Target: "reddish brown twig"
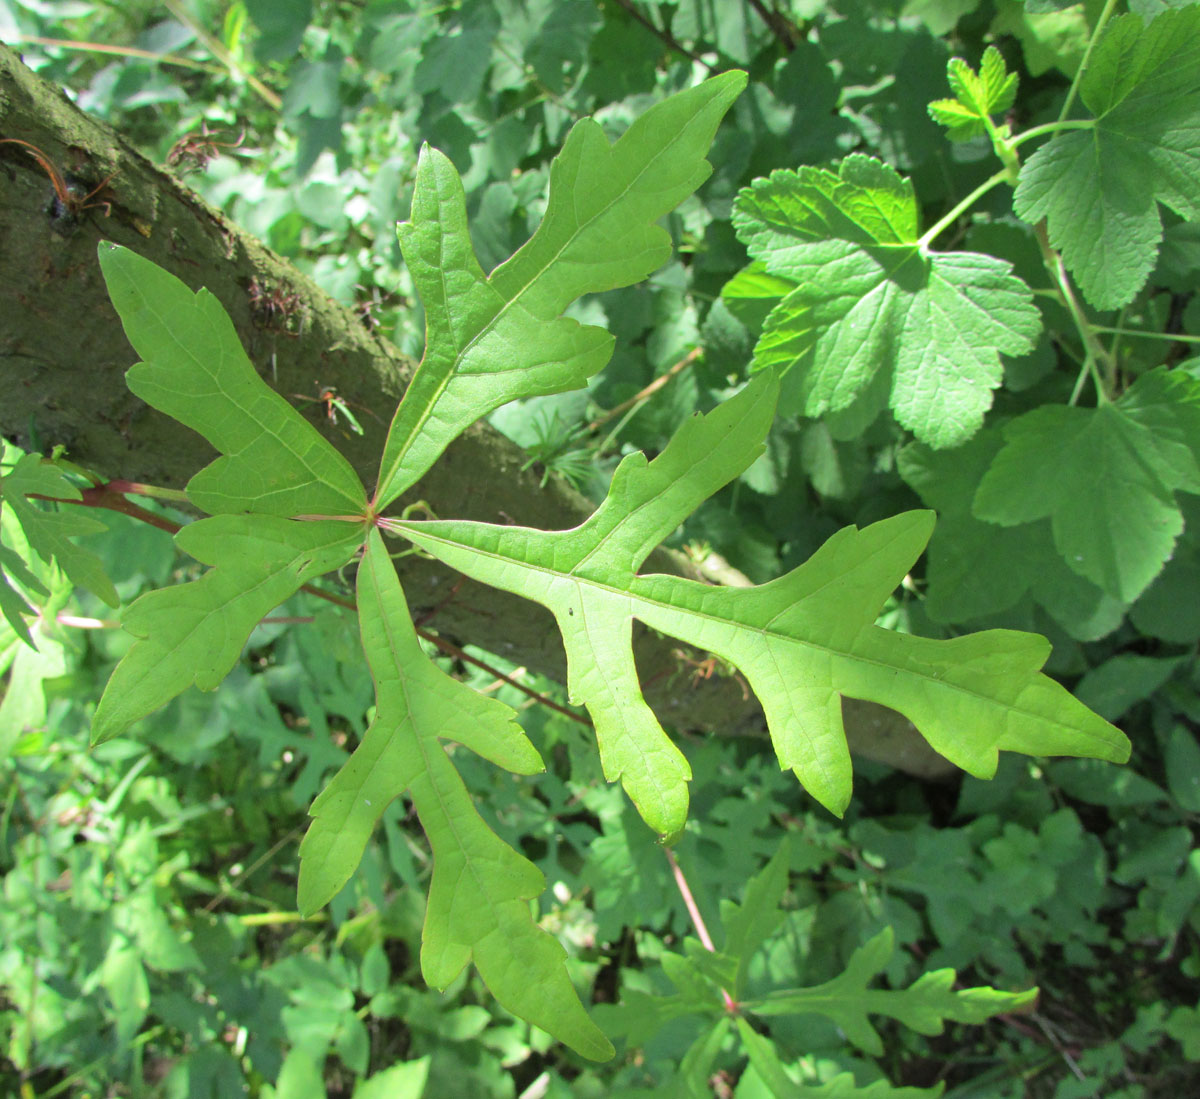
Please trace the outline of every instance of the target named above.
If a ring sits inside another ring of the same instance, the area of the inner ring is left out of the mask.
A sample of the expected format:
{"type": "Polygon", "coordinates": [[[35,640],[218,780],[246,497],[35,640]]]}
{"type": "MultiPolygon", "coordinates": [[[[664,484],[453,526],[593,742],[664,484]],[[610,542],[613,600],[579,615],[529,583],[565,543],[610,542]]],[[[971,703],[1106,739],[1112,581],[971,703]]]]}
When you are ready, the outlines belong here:
{"type": "MultiPolygon", "coordinates": [[[[671,868],[674,879],[683,899],[701,943],[710,952],[716,953],[714,944],[683,872],[671,848],[663,847],[664,853],[671,868]]],[[[740,1005],[726,989],[722,988],[721,992],[726,1012],[732,1015],[740,1011],[740,1005]]]]}
{"type": "Polygon", "coordinates": [[[53,502],[108,509],[122,513],[146,523],[173,535],[180,529],[180,525],[158,514],[141,507],[126,498],[122,493],[133,489],[115,489],[113,485],[130,484],[129,482],[110,482],[82,489],[80,499],[57,498],[40,494],[30,494],[31,498],[53,502]]]}
{"type": "MultiPolygon", "coordinates": [[[[147,495],[153,495],[162,491],[130,481],[113,481],[82,490],[80,500],[39,496],[35,497],[55,502],[114,510],[173,534],[181,530],[181,525],[125,499],[123,492],[136,492],[140,489],[152,489],[147,495]]],[[[420,627],[415,627],[418,636],[434,644],[445,654],[477,667],[498,679],[503,680],[533,700],[577,722],[590,726],[593,722],[584,714],[578,713],[552,700],[484,661],[467,653],[452,642],[420,627]]],[[[357,611],[355,601],[307,584],[300,590],[346,609],[357,611]]]]}
{"type": "Polygon", "coordinates": [[[609,411],[603,414],[589,424],[586,430],[590,433],[637,405],[645,401],[664,386],[674,377],[700,357],[701,350],[698,346],[652,381],[639,392],[609,411]]]}

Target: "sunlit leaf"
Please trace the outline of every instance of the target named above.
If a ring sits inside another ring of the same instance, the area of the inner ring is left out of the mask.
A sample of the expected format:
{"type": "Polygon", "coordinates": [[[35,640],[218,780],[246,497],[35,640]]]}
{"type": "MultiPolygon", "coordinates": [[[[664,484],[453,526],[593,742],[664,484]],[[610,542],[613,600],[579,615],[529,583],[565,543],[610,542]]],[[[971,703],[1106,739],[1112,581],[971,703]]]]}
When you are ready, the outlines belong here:
{"type": "Polygon", "coordinates": [[[688,420],[653,463],[638,454],[626,458],[616,472],[607,499],[588,521],[574,530],[549,532],[449,520],[403,523],[403,532],[425,550],[469,576],[542,603],[553,612],[567,648],[570,697],[589,706],[608,778],[620,778],[647,823],[668,837],[680,829],[686,810],[687,765],[643,702],[632,659],[631,634],[633,619],[721,657],[741,671],[763,706],[780,765],[792,769],[813,797],[839,815],[850,798],[851,766],[842,725],[841,697],[871,700],[907,715],[936,750],[974,775],[992,776],[999,750],[1126,759],[1129,741],[1039,671],[1049,654],[1049,643],[1035,635],[999,629],[940,641],[894,633],[873,625],[880,608],[922,551],[934,526],[931,512],[909,512],[859,530],[849,526],[833,536],[806,563],[774,581],[752,588],[719,588],[672,576],[638,575],[637,569],[653,547],[704,498],[745,468],[759,454],[774,405],[778,384],[766,373],[709,415],[688,420]]]}
{"type": "Polygon", "coordinates": [[[310,580],[347,563],[361,541],[360,527],[336,521],[301,522],[268,515],[221,515],[185,527],[175,538],[181,549],[213,568],[195,581],[142,595],[122,614],[122,626],[138,638],[111,676],[93,720],[93,740],[97,743],[119,733],[190,686],[214,690],[234,666],[250,633],[259,620],[310,580]]]}
{"type": "Polygon", "coordinates": [[[498,1000],[511,1012],[552,1032],[584,1055],[601,1060],[612,1055],[612,1046],[588,1018],[565,972],[563,947],[533,922],[529,903],[546,888],[542,872],[493,833],[480,816],[440,741],[456,742],[507,769],[528,775],[543,769],[540,757],[521,731],[510,708],[475,691],[437,669],[420,648],[395,571],[377,530],[371,532],[358,577],[358,598],[363,644],[376,686],[377,713],[360,746],[312,806],[313,822],[301,846],[300,908],[306,915],[325,905],[352,875],[376,822],[393,799],[408,790],[432,847],[434,868],[422,941],[422,972],[428,984],[443,989],[472,961],[498,1000]]]}
{"type": "Polygon", "coordinates": [[[1007,72],[1003,56],[995,46],[989,46],[984,52],[978,73],[972,70],[969,64],[960,58],[953,58],[948,64],[948,81],[955,98],[938,100],[929,105],[929,112],[932,118],[946,127],[951,140],[962,141],[979,136],[986,132],[985,120],[993,114],[1006,111],[1012,106],[1017,88],[1017,74],[1007,72]]]}
{"type": "Polygon", "coordinates": [[[301,415],[259,377],[241,345],[231,321],[218,300],[204,288],[195,293],[173,275],[130,250],[104,242],[99,255],[109,291],[131,343],[144,360],[127,371],[128,386],[143,400],[204,436],[223,455],[193,477],[186,488],[191,501],[210,514],[252,512],[271,515],[357,515],[364,511],[365,493],[350,463],[301,415]]]}
{"type": "Polygon", "coordinates": [[[1200,84],[1194,75],[1200,70],[1200,6],[1194,5],[1160,13],[1147,27],[1140,14],[1122,14],[1108,23],[1095,46],[1080,84],[1081,101],[1095,117],[1095,125],[1053,135],[1023,166],[1014,198],[1015,211],[1031,224],[1046,218],[1050,237],[1090,302],[1099,309],[1115,309],[1134,299],[1152,270],[1162,237],[1159,202],[1191,221],[1200,220],[1200,84]]]}
{"type": "Polygon", "coordinates": [[[376,504],[381,509],[425,473],[451,440],[478,418],[509,400],[577,388],[609,360],[614,340],[607,331],[560,315],[580,295],[633,284],[664,264],[670,255],[670,238],[657,221],[703,183],[712,170],[705,158],[718,122],[746,83],[746,74],[731,71],[674,96],[641,115],[615,144],[610,144],[598,123],[589,119],[576,124],[553,163],[547,212],[535,234],[519,251],[488,276],[480,268],[468,234],[464,193],[458,174],[446,156],[426,147],[419,160],[411,220],[400,227],[401,244],[427,315],[426,353],[393,421],[383,455],[376,504]]]}
{"type": "Polygon", "coordinates": [[[1044,405],[1011,421],[1004,429],[1005,443],[979,485],[974,506],[976,517],[1007,526],[1049,517],[1055,545],[1069,567],[1116,598],[1129,603],[1147,587],[1165,564],[1184,525],[1176,491],[1200,492],[1200,379],[1162,368],[1142,376],[1117,402],[1091,409],[1062,405],[1044,405]]]}
{"type": "Polygon", "coordinates": [[[70,500],[81,500],[81,492],[53,465],[32,453],[21,457],[0,483],[4,505],[11,508],[21,525],[30,546],[47,563],[55,562],[74,584],[87,589],[113,607],[120,605],[118,595],[101,562],[95,554],[74,544],[72,537],[105,530],[105,524],[77,509],[71,510],[45,510],[26,497],[34,495],[70,500]]]}
{"type": "Polygon", "coordinates": [[[875,384],[883,386],[897,420],[931,447],[961,445],[977,431],[1004,374],[1000,354],[1021,355],[1032,350],[1041,323],[1030,292],[1005,261],[976,252],[934,253],[919,242],[916,200],[910,183],[880,161],[856,154],[843,161],[838,172],[815,168],[780,170],[740,191],[733,216],[737,234],[768,273],[795,284],[770,312],[755,350],[754,368],[791,372],[787,413],[816,417],[849,408],[875,384]]]}

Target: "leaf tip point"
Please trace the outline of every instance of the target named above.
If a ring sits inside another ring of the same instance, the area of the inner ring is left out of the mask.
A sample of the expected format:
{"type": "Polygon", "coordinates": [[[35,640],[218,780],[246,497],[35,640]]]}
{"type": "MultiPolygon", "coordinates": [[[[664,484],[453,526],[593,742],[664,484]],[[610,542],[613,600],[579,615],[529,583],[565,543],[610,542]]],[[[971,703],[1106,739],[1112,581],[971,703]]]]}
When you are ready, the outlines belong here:
{"type": "Polygon", "coordinates": [[[103,725],[99,726],[93,723],[89,739],[89,748],[95,748],[112,739],[115,734],[115,730],[107,730],[103,725]]]}
{"type": "Polygon", "coordinates": [[[331,895],[324,895],[316,893],[316,887],[308,880],[309,876],[306,872],[306,864],[310,861],[301,853],[299,882],[297,888],[297,910],[303,920],[309,919],[321,910],[332,899],[331,895]]]}
{"type": "Polygon", "coordinates": [[[931,508],[922,508],[918,509],[914,509],[911,513],[918,524],[921,530],[925,532],[926,541],[931,536],[936,526],[938,516],[936,511],[931,508]]]}
{"type": "Polygon", "coordinates": [[[587,1048],[580,1048],[576,1051],[589,1060],[597,1062],[606,1062],[612,1060],[615,1056],[615,1048],[607,1038],[601,1034],[599,1040],[588,1044],[587,1048]]]}
{"type": "Polygon", "coordinates": [[[658,845],[667,850],[674,848],[683,837],[685,830],[685,826],[682,826],[678,829],[669,833],[660,833],[657,839],[658,845]]]}

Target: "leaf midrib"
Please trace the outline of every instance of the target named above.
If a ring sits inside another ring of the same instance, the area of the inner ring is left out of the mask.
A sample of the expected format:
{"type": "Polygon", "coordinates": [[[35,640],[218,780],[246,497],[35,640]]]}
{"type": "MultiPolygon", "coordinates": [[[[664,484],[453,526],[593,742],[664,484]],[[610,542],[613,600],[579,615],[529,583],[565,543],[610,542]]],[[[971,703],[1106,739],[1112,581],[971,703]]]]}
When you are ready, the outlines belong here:
{"type": "MultiPolygon", "coordinates": [[[[457,367],[466,355],[493,330],[510,309],[519,302],[529,289],[550,271],[569,247],[596,221],[633,190],[642,177],[672,149],[685,133],[682,128],[670,141],[663,145],[652,159],[645,163],[625,188],[584,222],[578,224],[575,230],[558,249],[513,295],[503,302],[497,310],[454,356],[443,378],[435,388],[434,397],[421,412],[387,472],[379,481],[386,488],[380,495],[394,498],[392,486],[416,440],[421,436],[424,426],[429,420],[443,395],[458,376],[457,367]]],[[[448,307],[451,300],[445,293],[444,267],[438,266],[443,285],[443,298],[448,307]]],[[[512,259],[532,245],[538,236],[536,231],[512,259]]],[[[607,155],[611,157],[623,139],[608,146],[607,155]]],[[[417,372],[424,367],[430,356],[428,347],[417,372]]],[[[466,244],[478,266],[478,261],[468,237],[466,244]]],[[[444,239],[439,221],[439,252],[444,239]]],[[[483,275],[483,285],[491,286],[490,276],[483,275]]],[[[550,212],[548,208],[539,229],[545,224],[550,212]]]]}
{"type": "MultiPolygon", "coordinates": [[[[415,803],[418,797],[415,786],[420,780],[431,793],[441,815],[443,827],[451,834],[463,858],[463,864],[474,882],[480,896],[487,898],[494,922],[493,930],[499,930],[501,923],[496,917],[496,909],[506,901],[496,901],[485,886],[476,867],[439,785],[433,777],[433,764],[430,757],[432,750],[441,753],[443,761],[457,776],[457,770],[446,754],[439,735],[425,736],[420,732],[410,697],[417,693],[404,690],[405,675],[401,666],[387,665],[387,677],[401,696],[403,714],[389,732],[389,740],[398,743],[407,735],[422,761],[421,775],[408,785],[415,803]]],[[[387,613],[383,587],[386,580],[379,576],[377,563],[371,562],[370,576],[381,625],[387,638],[389,653],[396,654],[403,652],[408,646],[398,643],[395,625],[391,614],[387,613]]],[[[458,945],[466,947],[474,959],[476,940],[458,945]]],[[[441,929],[448,932],[449,924],[441,929]]]]}
{"type": "MultiPolygon", "coordinates": [[[[860,654],[731,619],[678,606],[589,578],[555,571],[540,565],[519,561],[496,552],[425,533],[422,538],[469,551],[477,556],[522,569],[550,576],[557,580],[572,579],[580,586],[588,586],[598,593],[597,599],[617,597],[707,622],[754,632],[770,640],[778,640],[891,672],[897,671],[956,692],[1043,721],[1045,717],[1035,711],[1020,708],[1014,703],[1000,703],[991,696],[933,675],[915,671],[860,654]]],[[[664,632],[688,644],[694,643],[690,638],[673,633],[664,626],[655,626],[664,632]]],[[[686,585],[698,582],[663,574],[652,574],[686,585]]],[[[860,629],[878,628],[885,633],[892,633],[870,623],[860,629]]],[[[632,576],[633,583],[650,577],[632,576]]],[[[522,593],[517,593],[536,602],[540,601],[522,593]]],[[[552,611],[556,609],[553,604],[545,603],[552,611]]],[[[585,609],[588,601],[580,600],[585,609]]]]}
{"type": "MultiPolygon", "coordinates": [[[[220,397],[238,407],[244,419],[258,428],[260,433],[273,439],[284,453],[290,454],[300,468],[306,471],[312,479],[312,486],[295,486],[292,490],[317,487],[330,489],[351,505],[351,512],[363,502],[345,494],[341,486],[334,484],[322,473],[316,470],[302,455],[287,444],[279,433],[252,414],[248,407],[229,393],[219,372],[231,354],[226,340],[218,336],[218,366],[210,368],[204,360],[179,338],[176,325],[169,323],[146,296],[141,285],[135,282],[135,288],[146,311],[152,315],[160,330],[201,374],[211,379],[220,397]]],[[[269,405],[276,396],[291,413],[298,415],[276,392],[265,386],[238,343],[236,352],[231,356],[235,370],[239,354],[249,366],[253,378],[248,378],[249,385],[258,380],[266,389],[269,405]]],[[[162,364],[161,356],[153,356],[141,365],[169,373],[168,377],[177,372],[169,365],[162,364]]],[[[204,319],[204,303],[199,296],[203,291],[193,294],[191,304],[199,319],[204,319]]],[[[221,451],[223,456],[232,460],[240,460],[245,447],[244,443],[240,450],[221,451]]],[[[320,434],[314,432],[323,447],[342,457],[320,434]]],[[[189,396],[187,388],[161,386],[172,389],[182,397],[189,396]]],[[[275,493],[266,493],[258,498],[265,498],[275,493]]]]}

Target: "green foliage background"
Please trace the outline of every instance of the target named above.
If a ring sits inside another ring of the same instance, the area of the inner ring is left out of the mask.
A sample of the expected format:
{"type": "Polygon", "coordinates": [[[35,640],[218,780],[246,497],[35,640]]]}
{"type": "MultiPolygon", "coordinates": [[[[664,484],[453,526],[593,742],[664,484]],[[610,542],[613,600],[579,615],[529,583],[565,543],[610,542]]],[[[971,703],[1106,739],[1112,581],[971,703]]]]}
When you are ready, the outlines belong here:
{"type": "MultiPolygon", "coordinates": [[[[358,875],[322,915],[306,920],[294,911],[299,842],[309,804],[366,730],[371,684],[351,621],[298,595],[276,617],[316,615],[313,625],[261,624],[236,671],[217,694],[181,696],[144,723],[144,734],[85,751],[93,699],[132,639],[116,630],[41,634],[36,654],[5,635],[9,688],[0,704],[7,791],[0,822],[5,880],[0,955],[7,1048],[0,1086],[16,1095],[914,1095],[941,1082],[955,1096],[1185,1095],[1200,1077],[1200,516],[1180,453],[1153,439],[1195,444],[1199,184],[1154,187],[1121,144],[1152,129],[1150,156],[1185,180],[1200,130],[1194,89],[1152,76],[1154,57],[1179,50],[1177,72],[1194,72],[1196,6],[1132,4],[1112,34],[1137,38],[1132,20],[1169,10],[1150,44],[1098,53],[1079,100],[1098,122],[1099,186],[1078,148],[1084,130],[1021,149],[1030,169],[1015,196],[1016,212],[1047,218],[1114,369],[1088,373],[1089,347],[1055,299],[1030,226],[1014,216],[1012,191],[998,187],[937,242],[941,253],[983,252],[1033,288],[1043,328],[1020,323],[1004,358],[977,364],[983,389],[924,422],[876,381],[834,401],[795,371],[764,457],[687,520],[677,542],[767,582],[807,559],[836,530],[926,504],[940,513],[923,570],[890,601],[882,623],[936,639],[986,627],[1034,629],[1053,641],[1050,669],[1135,744],[1129,767],[1005,757],[995,780],[930,786],[859,766],[854,798],[841,822],[815,806],[759,744],[681,741],[693,775],[689,825],[676,851],[719,947],[736,963],[698,978],[705,957],[658,844],[618,788],[604,783],[584,729],[499,691],[550,767],[536,781],[454,757],[485,818],[547,876],[541,923],[566,947],[575,987],[591,988],[606,1032],[625,1041],[613,1063],[593,1066],[498,1009],[470,971],[442,996],[418,978],[429,849],[399,803],[386,812],[358,875]],[[716,984],[744,987],[752,998],[833,980],[861,966],[897,990],[936,969],[957,969],[962,984],[1019,990],[1037,983],[1042,999],[983,1028],[841,1027],[793,1005],[769,1018],[769,1034],[700,1026],[716,984]],[[1142,96],[1119,100],[1114,87],[1149,71],[1142,96]]],[[[548,164],[574,120],[594,113],[611,137],[649,106],[713,71],[745,68],[751,82],[716,137],[713,178],[666,220],[676,254],[646,284],[587,297],[568,312],[617,340],[616,358],[587,390],[513,402],[492,421],[599,501],[623,452],[658,452],[694,409],[709,410],[760,361],[773,331],[807,354],[805,325],[821,304],[794,297],[805,256],[747,232],[755,212],[742,187],[785,189],[785,198],[829,188],[866,153],[896,170],[868,180],[903,206],[908,243],[996,171],[988,128],[951,120],[950,142],[925,105],[947,97],[946,65],[954,55],[977,67],[989,42],[1021,80],[972,90],[1019,134],[1057,118],[1101,5],[946,2],[0,4],[0,33],[135,48],[188,64],[28,44],[25,57],[159,160],[203,122],[230,144],[187,180],[347,303],[371,305],[374,320],[419,357],[425,322],[394,224],[407,218],[422,142],[442,150],[463,176],[471,233],[483,269],[508,257],[544,214],[548,164]],[[702,354],[627,417],[584,430],[699,347],[702,354]]],[[[79,531],[125,602],[196,567],[160,532],[107,518],[107,533],[79,531]]],[[[110,596],[96,570],[36,576],[50,609],[102,619],[110,596]]],[[[22,533],[5,507],[3,543],[20,553],[22,533]]],[[[846,247],[847,264],[871,255],[873,240],[846,247]]],[[[898,350],[895,373],[922,357],[898,350]]]]}

